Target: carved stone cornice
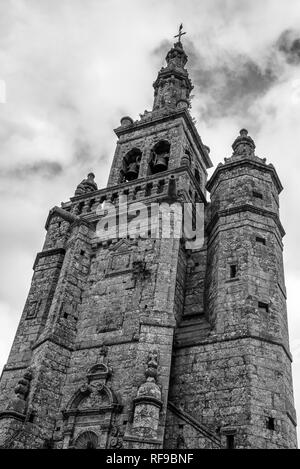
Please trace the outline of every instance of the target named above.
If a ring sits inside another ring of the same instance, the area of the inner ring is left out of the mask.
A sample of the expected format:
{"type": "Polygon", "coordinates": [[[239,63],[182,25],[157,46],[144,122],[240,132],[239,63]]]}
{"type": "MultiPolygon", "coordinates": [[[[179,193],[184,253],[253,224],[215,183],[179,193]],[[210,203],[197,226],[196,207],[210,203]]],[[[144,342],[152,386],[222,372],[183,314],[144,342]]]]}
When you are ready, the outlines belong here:
{"type": "MultiPolygon", "coordinates": [[[[71,203],[79,202],[108,194],[116,193],[120,192],[121,193],[125,190],[133,188],[138,185],[148,184],[156,180],[163,179],[168,179],[170,175],[175,175],[187,172],[196,187],[201,195],[202,201],[207,204],[205,197],[190,167],[188,166],[181,166],[176,168],[152,175],[145,177],[126,182],[100,189],[94,192],[72,197],[70,199],[71,203]]],[[[154,198],[160,198],[159,194],[155,194],[154,198]]],[[[89,216],[89,212],[83,215],[85,217],[89,216]]],[[[78,216],[74,217],[82,220],[82,218],[78,216]]],[[[148,201],[152,197],[147,197],[148,201]]],[[[132,201],[137,203],[137,200],[132,201]]]]}
{"type": "Polygon", "coordinates": [[[158,447],[162,447],[163,443],[163,439],[159,438],[159,439],[154,438],[140,437],[138,435],[126,434],[124,436],[124,441],[141,443],[144,444],[154,445],[158,447]]]}
{"type": "Polygon", "coordinates": [[[134,404],[136,405],[140,403],[147,405],[148,404],[152,405],[159,408],[160,410],[162,407],[162,401],[154,397],[150,396],[141,396],[133,399],[134,404]]]}
{"type": "Polygon", "coordinates": [[[225,164],[220,163],[215,170],[209,181],[206,183],[206,188],[210,193],[219,176],[223,172],[230,171],[233,169],[247,166],[253,169],[257,169],[264,172],[270,173],[279,194],[283,189],[283,187],[277,174],[275,167],[271,164],[266,165],[263,160],[259,161],[259,158],[249,157],[244,157],[240,159],[232,159],[231,161],[227,160],[225,164]]]}
{"type": "Polygon", "coordinates": [[[93,223],[86,219],[82,217],[76,217],[76,218],[72,224],[71,227],[74,228],[77,226],[81,226],[83,225],[92,230],[95,231],[95,227],[93,223]]]}
{"type": "Polygon", "coordinates": [[[121,413],[124,407],[120,404],[115,403],[107,406],[102,406],[96,407],[92,409],[81,409],[80,411],[77,409],[64,409],[62,412],[63,416],[65,419],[70,417],[71,416],[77,416],[80,412],[80,415],[88,416],[89,415],[97,415],[107,413],[121,413]]]}
{"type": "Polygon", "coordinates": [[[33,267],[33,271],[41,258],[48,257],[56,255],[60,255],[64,256],[65,254],[65,249],[63,248],[55,248],[51,249],[39,252],[36,257],[33,267]]]}
{"type": "Polygon", "coordinates": [[[23,422],[26,420],[26,414],[21,413],[11,410],[6,410],[1,412],[0,413],[0,420],[6,418],[8,418],[16,420],[23,422]]]}
{"type": "Polygon", "coordinates": [[[280,221],[279,217],[276,213],[263,208],[257,207],[250,204],[245,204],[222,210],[217,211],[213,216],[207,227],[207,232],[210,233],[214,227],[221,217],[226,217],[237,213],[248,212],[254,213],[260,215],[264,217],[268,217],[272,218],[275,222],[277,226],[282,237],[285,235],[285,231],[280,221]]]}
{"type": "Polygon", "coordinates": [[[75,348],[72,346],[65,344],[54,335],[56,334],[49,333],[49,334],[42,336],[32,345],[31,349],[34,350],[43,344],[48,341],[56,345],[65,349],[70,352],[74,351],[75,348]]]}
{"type": "Polygon", "coordinates": [[[256,341],[260,341],[266,343],[278,346],[282,348],[285,354],[291,363],[293,362],[292,356],[290,351],[283,342],[278,340],[266,337],[250,332],[242,332],[234,333],[234,335],[226,334],[218,334],[212,335],[207,338],[202,338],[198,340],[193,340],[191,343],[187,341],[183,344],[176,344],[174,349],[180,349],[198,345],[217,343],[221,343],[235,341],[252,339],[256,341]]]}

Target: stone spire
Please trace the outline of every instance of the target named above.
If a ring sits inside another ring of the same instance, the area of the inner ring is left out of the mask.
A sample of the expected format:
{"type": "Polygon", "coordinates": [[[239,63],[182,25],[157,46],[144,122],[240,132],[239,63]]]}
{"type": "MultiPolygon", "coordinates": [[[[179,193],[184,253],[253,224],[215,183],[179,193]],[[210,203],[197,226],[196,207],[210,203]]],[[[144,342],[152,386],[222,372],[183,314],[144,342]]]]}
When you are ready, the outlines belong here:
{"type": "Polygon", "coordinates": [[[154,90],[154,99],[153,110],[168,109],[173,110],[177,108],[185,108],[189,107],[190,101],[190,93],[193,88],[191,81],[188,76],[188,72],[185,68],[188,57],[183,48],[181,41],[181,36],[186,33],[181,33],[182,26],[180,32],[177,36],[178,40],[169,51],[166,57],[166,66],[159,71],[157,79],[153,84],[154,90]]]}

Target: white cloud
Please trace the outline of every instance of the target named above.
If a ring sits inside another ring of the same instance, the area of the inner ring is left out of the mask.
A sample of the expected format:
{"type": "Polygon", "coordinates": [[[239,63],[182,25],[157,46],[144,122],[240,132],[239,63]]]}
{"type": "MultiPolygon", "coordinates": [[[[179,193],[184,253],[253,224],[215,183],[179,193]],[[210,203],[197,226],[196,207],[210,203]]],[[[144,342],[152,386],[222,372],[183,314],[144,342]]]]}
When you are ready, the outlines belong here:
{"type": "MultiPolygon", "coordinates": [[[[6,303],[0,302],[0,316],[1,320],[0,335],[0,357],[7,357],[17,328],[19,318],[17,313],[10,305],[6,303]]],[[[4,364],[2,358],[2,364],[4,364]]],[[[1,370],[2,370],[2,365],[1,370]]]]}

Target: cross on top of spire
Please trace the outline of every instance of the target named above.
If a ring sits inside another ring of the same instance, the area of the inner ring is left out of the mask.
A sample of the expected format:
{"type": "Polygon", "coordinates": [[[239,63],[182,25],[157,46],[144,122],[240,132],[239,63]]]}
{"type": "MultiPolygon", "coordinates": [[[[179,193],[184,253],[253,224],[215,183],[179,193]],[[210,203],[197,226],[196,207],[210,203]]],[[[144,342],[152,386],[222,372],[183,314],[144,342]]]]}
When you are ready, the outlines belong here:
{"type": "Polygon", "coordinates": [[[185,33],[186,35],[186,32],[182,32],[183,26],[182,22],[179,27],[179,31],[177,35],[173,36],[176,38],[178,37],[178,42],[181,43],[181,38],[185,33]]]}

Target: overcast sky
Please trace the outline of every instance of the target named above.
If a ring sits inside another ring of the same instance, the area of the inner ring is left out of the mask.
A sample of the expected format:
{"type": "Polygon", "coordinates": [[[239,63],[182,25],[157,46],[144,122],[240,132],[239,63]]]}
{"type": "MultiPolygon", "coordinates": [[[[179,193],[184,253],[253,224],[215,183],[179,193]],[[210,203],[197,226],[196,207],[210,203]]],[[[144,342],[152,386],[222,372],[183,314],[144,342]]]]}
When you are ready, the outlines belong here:
{"type": "Polygon", "coordinates": [[[287,233],[284,239],[286,277],[291,348],[294,359],[293,366],[296,404],[300,416],[300,319],[298,300],[300,269],[298,245],[300,226],[298,205],[300,184],[300,0],[87,0],[0,0],[0,78],[6,82],[7,104],[0,104],[0,279],[0,369],[5,363],[30,285],[33,263],[37,252],[41,250],[45,233],[44,225],[49,209],[72,196],[77,185],[90,170],[94,170],[99,188],[105,186],[116,142],[113,129],[119,125],[120,117],[130,115],[134,120],[146,109],[151,110],[153,94],[152,84],[171,44],[181,21],[187,33],[183,40],[189,57],[188,68],[194,85],[192,113],[202,139],[211,149],[211,158],[215,166],[231,153],[231,145],[241,128],[246,127],[256,143],[256,153],[274,164],[284,187],[281,197],[281,219],[287,233]]]}

